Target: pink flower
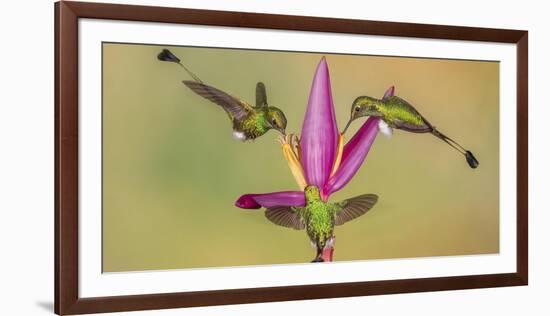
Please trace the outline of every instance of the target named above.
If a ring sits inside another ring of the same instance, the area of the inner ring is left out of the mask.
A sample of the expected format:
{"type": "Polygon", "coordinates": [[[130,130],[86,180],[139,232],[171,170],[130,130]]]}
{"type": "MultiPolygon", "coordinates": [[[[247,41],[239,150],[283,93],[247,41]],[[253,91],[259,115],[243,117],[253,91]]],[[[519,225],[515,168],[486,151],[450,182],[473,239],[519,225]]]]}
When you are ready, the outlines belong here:
{"type": "MultiPolygon", "coordinates": [[[[320,190],[322,199],[326,202],[331,194],[340,190],[352,179],[364,161],[378,133],[379,118],[370,117],[344,147],[343,144],[343,135],[339,133],[335,117],[328,66],[324,56],[318,65],[313,81],[311,89],[300,140],[290,134],[280,140],[284,156],[301,191],[289,191],[258,194],[246,194],[239,197],[235,204],[238,207],[246,209],[257,209],[262,207],[285,206],[305,206],[305,199],[303,189],[309,185],[316,185],[320,190]]],[[[333,249],[329,249],[324,253],[325,261],[331,261],[333,249]]],[[[393,94],[393,87],[386,92],[388,96],[393,94]]]]}

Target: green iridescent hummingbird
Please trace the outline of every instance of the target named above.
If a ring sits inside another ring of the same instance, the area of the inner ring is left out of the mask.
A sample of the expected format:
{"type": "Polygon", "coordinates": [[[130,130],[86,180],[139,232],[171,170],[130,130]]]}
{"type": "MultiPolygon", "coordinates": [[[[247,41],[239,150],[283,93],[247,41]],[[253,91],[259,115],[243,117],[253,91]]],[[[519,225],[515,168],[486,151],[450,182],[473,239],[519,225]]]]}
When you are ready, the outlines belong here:
{"type": "Polygon", "coordinates": [[[472,169],[477,168],[479,163],[471,151],[467,150],[455,141],[442,133],[419,113],[409,102],[399,97],[394,95],[394,87],[392,86],[386,92],[383,98],[379,99],[367,96],[361,96],[356,98],[352,105],[350,118],[343,132],[344,134],[351,122],[360,117],[369,116],[379,117],[381,119],[379,127],[381,132],[387,135],[391,135],[393,128],[415,133],[430,133],[440,139],[465,156],[467,162],[472,169]]]}
{"type": "Polygon", "coordinates": [[[315,186],[311,185],[306,187],[304,191],[306,203],[305,207],[285,206],[278,206],[266,208],[265,214],[268,219],[275,224],[282,226],[299,230],[305,229],[310,240],[317,252],[315,259],[311,262],[323,262],[323,251],[332,248],[334,240],[333,234],[335,225],[341,225],[358,217],[364,214],[374,206],[378,200],[378,196],[374,194],[366,194],[362,195],[335,203],[326,202],[321,199],[320,190],[315,186]]]}
{"type": "Polygon", "coordinates": [[[285,130],[287,125],[287,121],[285,115],[279,108],[268,105],[265,85],[259,81],[256,86],[256,104],[253,106],[237,97],[231,95],[216,88],[206,84],[181,63],[180,59],[167,49],[163,49],[157,56],[158,60],[179,64],[194,80],[184,80],[183,83],[195,93],[212,102],[218,105],[224,109],[232,123],[234,138],[242,141],[253,140],[263,135],[273,128],[285,136],[285,130]]]}

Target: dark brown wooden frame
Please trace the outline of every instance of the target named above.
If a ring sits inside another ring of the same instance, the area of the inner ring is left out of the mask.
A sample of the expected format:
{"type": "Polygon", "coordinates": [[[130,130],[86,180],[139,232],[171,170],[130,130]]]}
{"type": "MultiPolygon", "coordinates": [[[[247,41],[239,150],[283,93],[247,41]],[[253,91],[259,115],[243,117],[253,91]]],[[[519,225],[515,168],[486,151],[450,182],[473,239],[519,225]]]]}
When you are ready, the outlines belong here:
{"type": "Polygon", "coordinates": [[[528,149],[528,31],[371,21],[203,10],[73,2],[62,2],[55,3],[55,312],[61,315],[199,306],[326,298],[400,293],[527,285],[528,279],[528,149]],[[514,43],[517,47],[517,270],[514,273],[346,283],[192,292],[107,297],[79,298],[78,287],[78,160],[78,22],[80,18],[174,23],[253,28],[378,35],[405,37],[514,43]]]}

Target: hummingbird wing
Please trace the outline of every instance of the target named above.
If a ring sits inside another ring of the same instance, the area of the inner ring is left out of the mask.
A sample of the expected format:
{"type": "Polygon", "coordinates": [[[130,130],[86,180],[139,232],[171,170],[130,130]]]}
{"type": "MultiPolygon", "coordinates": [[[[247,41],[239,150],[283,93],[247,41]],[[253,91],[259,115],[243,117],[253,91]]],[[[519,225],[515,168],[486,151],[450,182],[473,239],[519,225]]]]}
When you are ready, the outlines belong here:
{"type": "Polygon", "coordinates": [[[429,122],[418,112],[416,108],[407,101],[399,97],[395,96],[391,96],[385,99],[393,108],[393,112],[401,113],[400,117],[398,117],[392,120],[393,125],[395,125],[395,128],[415,133],[423,133],[430,132],[433,128],[429,122]]]}
{"type": "Polygon", "coordinates": [[[378,199],[378,196],[374,194],[366,194],[358,196],[342,201],[336,205],[342,208],[336,212],[335,217],[335,225],[341,225],[363,215],[375,205],[378,199]]]}
{"type": "Polygon", "coordinates": [[[277,225],[285,227],[292,228],[297,230],[301,230],[305,228],[305,225],[301,219],[299,214],[301,208],[296,207],[284,206],[276,206],[274,207],[266,208],[265,215],[268,220],[277,225]]]}
{"type": "Polygon", "coordinates": [[[183,80],[183,83],[194,92],[210,101],[219,105],[234,119],[241,120],[246,118],[252,110],[252,107],[246,103],[218,89],[200,82],[183,80]]]}
{"type": "Polygon", "coordinates": [[[261,82],[258,82],[256,86],[256,107],[261,108],[259,107],[264,107],[268,105],[267,101],[267,97],[265,85],[261,82]]]}
{"type": "Polygon", "coordinates": [[[417,124],[412,123],[397,119],[393,119],[393,124],[395,128],[409,132],[416,133],[427,133],[432,131],[433,127],[432,126],[425,123],[417,124]]]}

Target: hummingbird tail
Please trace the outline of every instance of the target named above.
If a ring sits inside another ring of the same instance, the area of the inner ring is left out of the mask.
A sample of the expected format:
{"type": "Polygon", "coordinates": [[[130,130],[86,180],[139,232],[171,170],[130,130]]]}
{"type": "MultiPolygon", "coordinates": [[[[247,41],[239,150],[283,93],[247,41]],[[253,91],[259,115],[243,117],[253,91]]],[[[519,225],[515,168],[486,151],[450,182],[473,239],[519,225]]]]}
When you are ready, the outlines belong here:
{"type": "Polygon", "coordinates": [[[183,64],[179,58],[169,50],[167,49],[163,49],[157,56],[158,60],[167,62],[171,62],[175,63],[179,65],[196,81],[200,83],[204,83],[199,78],[186,67],[183,64]]]}
{"type": "Polygon", "coordinates": [[[469,166],[473,169],[477,168],[479,164],[479,163],[471,151],[467,150],[455,141],[437,130],[437,129],[433,128],[431,132],[432,134],[442,140],[456,150],[465,156],[467,162],[469,166]]]}
{"type": "Polygon", "coordinates": [[[194,80],[200,83],[203,83],[203,81],[186,67],[183,63],[179,62],[177,63],[186,71],[188,75],[192,77],[193,79],[194,80]]]}

